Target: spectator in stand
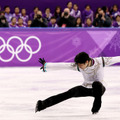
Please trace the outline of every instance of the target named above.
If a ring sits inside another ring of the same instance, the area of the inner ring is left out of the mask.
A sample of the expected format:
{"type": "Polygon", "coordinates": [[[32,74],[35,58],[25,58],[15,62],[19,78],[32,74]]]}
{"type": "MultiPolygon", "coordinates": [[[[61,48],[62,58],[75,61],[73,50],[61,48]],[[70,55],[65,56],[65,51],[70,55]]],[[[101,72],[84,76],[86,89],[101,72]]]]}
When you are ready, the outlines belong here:
{"type": "Polygon", "coordinates": [[[46,8],[45,11],[45,15],[44,13],[43,17],[46,18],[47,21],[49,22],[52,16],[52,14],[50,8],[46,8]]]}
{"type": "Polygon", "coordinates": [[[107,14],[106,16],[103,10],[100,10],[98,16],[94,19],[93,24],[93,26],[98,27],[110,27],[111,25],[111,20],[109,16],[108,18],[107,14]]]}
{"type": "Polygon", "coordinates": [[[80,17],[78,17],[77,19],[76,17],[75,26],[76,27],[82,27],[82,21],[80,17]]]}
{"type": "Polygon", "coordinates": [[[54,28],[58,27],[57,22],[56,24],[56,19],[53,15],[53,17],[51,17],[49,24],[48,22],[48,27],[53,27],[54,28]]]}
{"type": "Polygon", "coordinates": [[[48,25],[46,24],[48,24],[46,19],[42,17],[42,12],[40,11],[38,11],[36,17],[32,22],[31,27],[47,27],[48,25]]]}
{"type": "Polygon", "coordinates": [[[78,10],[78,6],[79,5],[75,4],[74,3],[73,8],[70,14],[70,15],[76,18],[79,17],[81,17],[81,12],[82,11],[78,10]]]}
{"type": "Polygon", "coordinates": [[[0,11],[0,16],[5,16],[5,12],[4,11],[0,11]]]}
{"type": "Polygon", "coordinates": [[[102,8],[100,7],[98,7],[95,13],[95,18],[97,18],[99,13],[100,10],[101,12],[102,8]]]}
{"type": "Polygon", "coordinates": [[[16,21],[17,19],[17,22],[20,17],[21,16],[19,7],[16,6],[14,10],[15,14],[14,12],[13,17],[16,17],[16,21]]]}
{"type": "Polygon", "coordinates": [[[36,18],[36,15],[39,10],[39,7],[34,7],[34,9],[32,13],[31,13],[29,17],[30,17],[30,20],[32,20],[36,18]]]}
{"type": "Polygon", "coordinates": [[[62,16],[59,20],[58,23],[57,23],[59,27],[74,27],[75,25],[75,18],[72,16],[70,16],[70,10],[67,8],[65,8],[63,14],[62,12],[62,16]]]}
{"type": "Polygon", "coordinates": [[[29,18],[27,14],[26,16],[26,9],[24,7],[21,11],[21,16],[20,16],[23,20],[23,24],[26,25],[27,25],[27,22],[29,18]]]}
{"type": "Polygon", "coordinates": [[[116,17],[116,21],[114,22],[112,26],[115,27],[120,27],[120,15],[117,15],[116,17]]]}
{"type": "Polygon", "coordinates": [[[117,5],[113,5],[113,7],[111,11],[111,17],[114,22],[115,20],[117,15],[120,15],[120,13],[118,9],[118,6],[117,5]]]}
{"type": "Polygon", "coordinates": [[[109,8],[107,6],[103,6],[102,9],[105,13],[106,15],[110,17],[110,15],[109,8]]]}
{"type": "Polygon", "coordinates": [[[20,28],[25,28],[26,27],[23,23],[23,19],[21,18],[18,19],[18,23],[17,27],[20,28]]]}
{"type": "Polygon", "coordinates": [[[30,20],[27,21],[27,26],[25,27],[30,27],[32,23],[32,21],[30,20]]]}
{"type": "Polygon", "coordinates": [[[0,16],[0,27],[9,27],[8,24],[7,20],[6,20],[5,16],[0,16]]]}
{"type": "Polygon", "coordinates": [[[86,5],[85,8],[85,9],[82,14],[82,19],[84,24],[85,23],[87,18],[90,18],[93,23],[93,11],[91,9],[90,5],[86,5]]]}
{"type": "Polygon", "coordinates": [[[92,22],[90,18],[87,18],[86,22],[84,26],[85,27],[93,27],[92,22]]]}
{"type": "Polygon", "coordinates": [[[58,21],[60,19],[62,11],[61,13],[61,7],[59,6],[58,5],[55,9],[54,15],[52,15],[56,17],[56,21],[58,21]]]}
{"type": "Polygon", "coordinates": [[[9,22],[9,27],[12,28],[18,28],[16,22],[17,21],[15,17],[12,17],[11,22],[10,24],[9,22]]]}
{"type": "Polygon", "coordinates": [[[69,8],[71,14],[72,9],[72,5],[73,5],[71,1],[67,2],[67,8],[69,8]]]}
{"type": "Polygon", "coordinates": [[[9,6],[5,6],[4,8],[5,14],[6,19],[9,24],[11,22],[12,14],[10,12],[10,7],[9,6]]]}

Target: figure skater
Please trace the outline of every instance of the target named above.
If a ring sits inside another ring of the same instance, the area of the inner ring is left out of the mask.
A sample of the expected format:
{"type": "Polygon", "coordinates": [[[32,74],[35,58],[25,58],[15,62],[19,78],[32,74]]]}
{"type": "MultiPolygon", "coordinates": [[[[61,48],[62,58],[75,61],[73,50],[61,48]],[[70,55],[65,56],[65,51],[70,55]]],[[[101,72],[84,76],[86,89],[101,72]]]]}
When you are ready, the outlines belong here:
{"type": "Polygon", "coordinates": [[[120,58],[119,56],[115,57],[104,57],[90,58],[88,54],[84,52],[80,52],[82,53],[77,54],[74,60],[75,63],[71,65],[71,63],[62,63],[64,64],[59,63],[51,63],[53,64],[47,63],[44,59],[39,58],[39,61],[42,65],[41,70],[42,68],[45,73],[47,71],[45,70],[52,68],[52,69],[57,66],[58,67],[57,65],[60,64],[60,68],[68,69],[73,68],[77,70],[81,73],[83,74],[84,80],[83,84],[72,88],[67,91],[50,97],[44,100],[38,100],[36,105],[35,112],[37,112],[46,109],[46,108],[56,104],[73,97],[85,97],[89,96],[94,97],[94,100],[93,105],[91,111],[94,114],[98,112],[100,110],[102,102],[102,96],[106,90],[104,81],[103,76],[103,69],[106,65],[107,66],[120,62],[120,58]]]}

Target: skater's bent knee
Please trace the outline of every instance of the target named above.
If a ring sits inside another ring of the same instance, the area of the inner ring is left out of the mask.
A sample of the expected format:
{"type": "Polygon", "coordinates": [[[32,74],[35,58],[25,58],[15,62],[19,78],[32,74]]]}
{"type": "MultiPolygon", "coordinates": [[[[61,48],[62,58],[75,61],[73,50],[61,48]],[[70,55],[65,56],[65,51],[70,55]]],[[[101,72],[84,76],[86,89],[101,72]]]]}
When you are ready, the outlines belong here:
{"type": "Polygon", "coordinates": [[[101,82],[97,81],[96,81],[92,84],[93,90],[94,97],[95,96],[102,96],[104,93],[106,89],[102,84],[101,82]]]}
{"type": "Polygon", "coordinates": [[[93,88],[97,88],[103,86],[101,82],[97,81],[93,82],[92,86],[93,88]]]}

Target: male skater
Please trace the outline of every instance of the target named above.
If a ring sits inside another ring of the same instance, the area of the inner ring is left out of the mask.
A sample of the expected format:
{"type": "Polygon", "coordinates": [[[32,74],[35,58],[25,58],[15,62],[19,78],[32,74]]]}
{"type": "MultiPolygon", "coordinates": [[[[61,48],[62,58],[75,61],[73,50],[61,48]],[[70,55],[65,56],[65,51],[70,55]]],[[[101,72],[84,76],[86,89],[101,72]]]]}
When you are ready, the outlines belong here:
{"type": "MultiPolygon", "coordinates": [[[[48,98],[42,101],[43,100],[38,100],[37,104],[36,105],[35,112],[40,111],[46,108],[56,104],[73,97],[84,97],[89,96],[94,97],[94,99],[93,106],[91,110],[93,114],[97,113],[100,110],[102,101],[101,102],[101,98],[104,93],[106,89],[104,85],[103,76],[103,67],[106,66],[114,64],[120,62],[120,57],[104,57],[90,58],[88,54],[84,52],[82,52],[77,55],[76,56],[74,60],[76,64],[71,67],[76,67],[78,71],[79,71],[83,74],[84,80],[83,84],[79,86],[72,88],[65,92],[48,98]]],[[[45,62],[44,57],[43,59],[39,58],[39,62],[43,65],[42,68],[44,72],[45,72],[47,68],[50,68],[48,63],[45,62]]],[[[61,65],[61,66],[64,65],[64,68],[69,68],[68,65],[62,64],[61,65]]],[[[58,63],[53,63],[56,64],[60,64],[58,63]]],[[[50,67],[54,67],[54,64],[53,66],[50,67]]],[[[70,64],[69,62],[68,64],[70,64]]]]}

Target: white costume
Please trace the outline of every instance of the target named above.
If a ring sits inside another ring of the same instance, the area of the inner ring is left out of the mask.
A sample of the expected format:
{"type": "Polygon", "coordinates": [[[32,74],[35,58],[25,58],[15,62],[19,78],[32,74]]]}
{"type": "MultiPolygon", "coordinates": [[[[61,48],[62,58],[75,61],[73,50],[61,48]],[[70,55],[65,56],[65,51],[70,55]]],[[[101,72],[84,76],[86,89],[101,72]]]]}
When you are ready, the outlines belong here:
{"type": "Polygon", "coordinates": [[[92,83],[95,81],[100,81],[104,86],[104,82],[103,75],[104,77],[103,68],[104,66],[108,66],[112,65],[116,63],[120,63],[120,56],[116,56],[118,57],[101,57],[93,58],[94,64],[91,66],[84,69],[85,70],[78,68],[79,67],[73,65],[73,63],[54,63],[55,64],[47,63],[45,64],[46,70],[49,71],[51,69],[68,69],[73,68],[77,70],[79,69],[80,71],[83,75],[84,79],[84,81],[82,85],[87,88],[92,88],[92,83]],[[57,65],[59,64],[59,66],[57,65]]]}

